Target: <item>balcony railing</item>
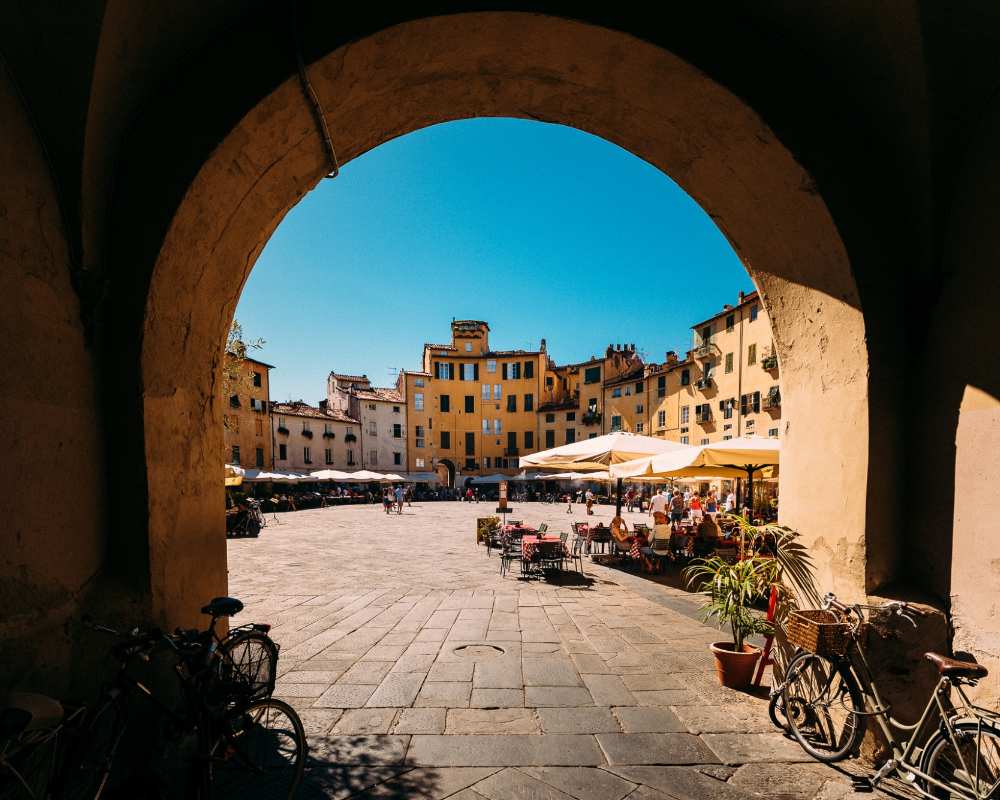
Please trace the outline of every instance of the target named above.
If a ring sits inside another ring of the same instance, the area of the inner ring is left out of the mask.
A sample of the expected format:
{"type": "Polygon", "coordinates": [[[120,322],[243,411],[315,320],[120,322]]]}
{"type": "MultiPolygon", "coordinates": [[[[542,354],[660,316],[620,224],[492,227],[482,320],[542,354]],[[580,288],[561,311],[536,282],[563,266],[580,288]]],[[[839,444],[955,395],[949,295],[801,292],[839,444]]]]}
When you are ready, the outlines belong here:
{"type": "Polygon", "coordinates": [[[306,438],[311,439],[313,438],[313,433],[310,429],[305,429],[301,431],[302,436],[306,438]]]}
{"type": "Polygon", "coordinates": [[[335,433],[331,431],[325,431],[323,434],[323,438],[326,439],[334,439],[335,437],[335,433]]]}
{"type": "Polygon", "coordinates": [[[778,360],[776,354],[770,354],[761,359],[761,365],[764,370],[770,371],[774,371],[778,369],[778,360]]]}
{"type": "Polygon", "coordinates": [[[696,413],[696,423],[701,424],[714,424],[714,419],[712,414],[710,410],[702,413],[696,413]]]}
{"type": "Polygon", "coordinates": [[[349,443],[356,442],[357,438],[355,434],[351,433],[347,433],[344,437],[345,443],[349,443]]]}
{"type": "Polygon", "coordinates": [[[713,379],[710,377],[703,377],[694,382],[697,389],[701,390],[705,390],[713,387],[714,383],[713,379]]]}
{"type": "Polygon", "coordinates": [[[602,420],[602,412],[586,412],[583,414],[581,419],[584,425],[589,425],[600,424],[602,420]]]}
{"type": "Polygon", "coordinates": [[[781,407],[781,398],[780,391],[773,389],[763,398],[763,408],[766,410],[777,409],[781,407]]]}
{"type": "Polygon", "coordinates": [[[718,351],[718,347],[710,341],[707,341],[697,345],[693,348],[692,353],[693,358],[698,359],[704,359],[713,357],[718,351]]]}
{"type": "Polygon", "coordinates": [[[284,426],[279,426],[276,431],[280,434],[288,435],[290,432],[288,428],[284,426]]]}

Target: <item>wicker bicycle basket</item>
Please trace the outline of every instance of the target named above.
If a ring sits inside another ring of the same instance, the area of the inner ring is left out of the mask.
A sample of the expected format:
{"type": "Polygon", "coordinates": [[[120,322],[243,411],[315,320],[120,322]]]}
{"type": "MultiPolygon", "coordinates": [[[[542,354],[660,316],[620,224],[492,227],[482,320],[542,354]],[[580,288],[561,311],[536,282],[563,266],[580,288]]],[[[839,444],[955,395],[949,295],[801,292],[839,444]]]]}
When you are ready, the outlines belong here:
{"type": "Polygon", "coordinates": [[[791,612],[786,627],[787,639],[793,644],[817,655],[829,657],[842,657],[846,652],[851,641],[850,634],[850,626],[841,615],[831,610],[815,609],[808,609],[791,612]]]}

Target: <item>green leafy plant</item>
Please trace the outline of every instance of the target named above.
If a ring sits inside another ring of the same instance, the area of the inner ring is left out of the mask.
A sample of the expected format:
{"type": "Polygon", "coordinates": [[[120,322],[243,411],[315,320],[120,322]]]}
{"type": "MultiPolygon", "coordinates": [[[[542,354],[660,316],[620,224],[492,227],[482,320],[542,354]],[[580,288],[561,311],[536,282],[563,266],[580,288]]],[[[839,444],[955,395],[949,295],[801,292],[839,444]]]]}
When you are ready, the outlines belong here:
{"type": "Polygon", "coordinates": [[[732,563],[718,556],[704,559],[697,559],[685,571],[689,586],[694,586],[709,599],[700,610],[704,620],[716,619],[720,629],[726,624],[732,631],[734,650],[742,652],[746,638],[754,635],[771,633],[774,626],[753,609],[752,604],[776,581],[778,569],[776,558],[754,556],[732,563]]]}

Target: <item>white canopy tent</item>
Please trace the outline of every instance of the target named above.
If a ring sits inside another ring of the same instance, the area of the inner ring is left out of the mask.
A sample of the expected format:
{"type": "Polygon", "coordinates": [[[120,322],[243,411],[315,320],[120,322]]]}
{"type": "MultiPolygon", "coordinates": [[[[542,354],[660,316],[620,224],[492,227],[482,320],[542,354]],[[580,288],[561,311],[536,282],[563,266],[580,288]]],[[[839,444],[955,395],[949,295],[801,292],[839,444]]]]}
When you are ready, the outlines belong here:
{"type": "Polygon", "coordinates": [[[311,476],[314,480],[321,481],[342,481],[347,480],[349,474],[341,471],[329,469],[325,469],[312,472],[311,476]]]}
{"type": "Polygon", "coordinates": [[[380,473],[367,470],[357,470],[359,471],[345,473],[346,478],[340,479],[344,482],[358,483],[377,482],[384,480],[386,476],[380,473]]]}

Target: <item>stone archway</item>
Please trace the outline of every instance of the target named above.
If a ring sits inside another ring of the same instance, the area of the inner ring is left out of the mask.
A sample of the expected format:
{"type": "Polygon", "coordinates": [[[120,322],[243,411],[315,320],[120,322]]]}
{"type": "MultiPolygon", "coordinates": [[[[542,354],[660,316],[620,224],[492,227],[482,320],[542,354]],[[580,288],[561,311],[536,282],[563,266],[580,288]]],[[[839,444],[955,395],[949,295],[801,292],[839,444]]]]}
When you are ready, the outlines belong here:
{"type": "MultiPolygon", "coordinates": [[[[701,204],[729,239],[758,286],[770,314],[781,365],[784,402],[783,522],[804,532],[820,565],[820,585],[855,598],[881,580],[893,558],[891,529],[866,537],[870,453],[868,360],[863,313],[845,247],[811,178],[750,107],[699,71],[668,52],[624,34],[568,20],[522,13],[475,13],[419,20],[392,27],[332,52],[309,67],[342,164],[389,139],[437,122],[477,116],[514,116],[566,124],[613,141],[667,173],[701,204]]],[[[145,460],[149,492],[149,562],[153,613],[167,624],[189,621],[199,599],[225,589],[225,545],[221,535],[222,491],[216,466],[221,448],[220,409],[215,384],[224,333],[253,262],[286,212],[327,173],[328,164],[312,115],[297,80],[290,79],[261,101],[228,135],[199,171],[174,216],[150,281],[142,347],[145,460]]]]}
{"type": "Polygon", "coordinates": [[[435,467],[439,475],[443,480],[443,485],[449,488],[455,488],[456,465],[449,459],[439,459],[435,467]]]}

